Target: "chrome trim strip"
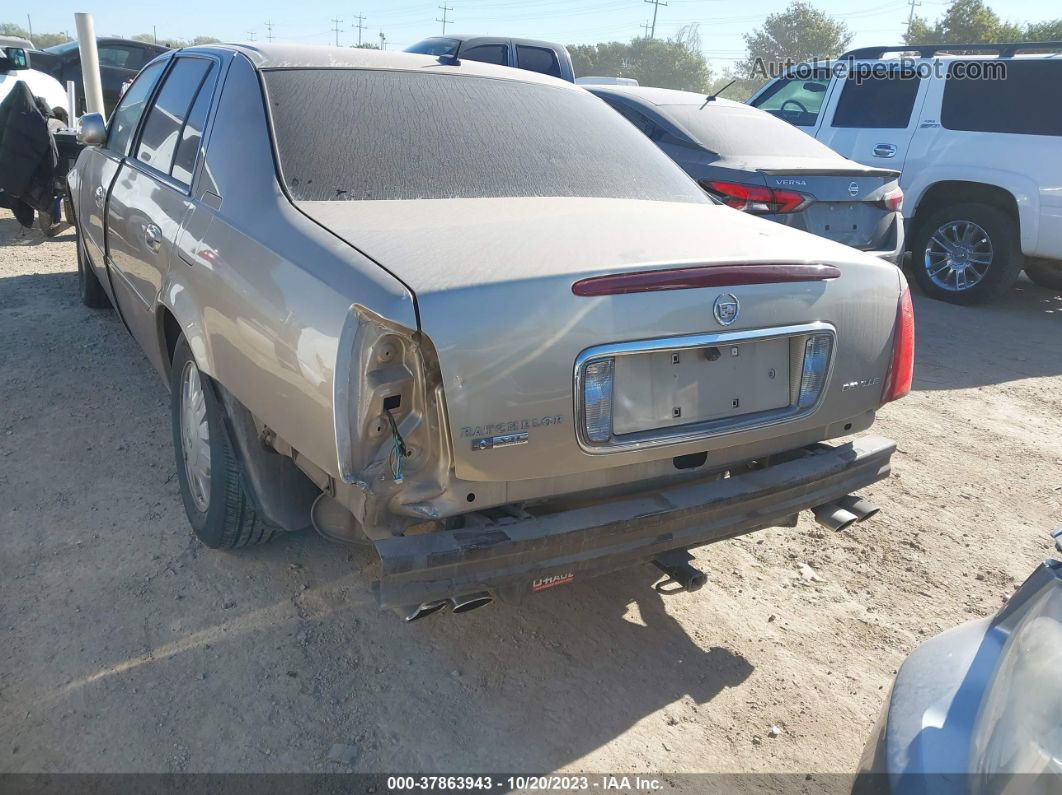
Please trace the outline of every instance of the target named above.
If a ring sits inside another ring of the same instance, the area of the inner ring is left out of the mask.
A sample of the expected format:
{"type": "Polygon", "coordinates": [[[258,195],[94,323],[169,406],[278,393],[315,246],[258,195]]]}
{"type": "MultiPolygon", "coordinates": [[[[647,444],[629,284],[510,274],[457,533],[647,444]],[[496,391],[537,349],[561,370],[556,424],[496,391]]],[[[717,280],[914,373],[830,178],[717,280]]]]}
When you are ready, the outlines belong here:
{"type": "Polygon", "coordinates": [[[574,396],[577,438],[580,448],[587,453],[597,455],[617,453],[668,445],[675,445],[789,422],[809,416],[817,410],[828,390],[836,354],[836,328],[829,323],[818,321],[810,323],[777,327],[692,335],[599,345],[584,350],[576,359],[574,377],[574,396]],[[583,392],[583,374],[587,364],[597,359],[663,351],[678,351],[715,345],[812,335],[825,332],[831,336],[830,355],[825,378],[816,402],[810,408],[800,409],[792,403],[789,407],[730,418],[704,421],[617,437],[613,435],[608,442],[591,442],[587,436],[583,392]]]}

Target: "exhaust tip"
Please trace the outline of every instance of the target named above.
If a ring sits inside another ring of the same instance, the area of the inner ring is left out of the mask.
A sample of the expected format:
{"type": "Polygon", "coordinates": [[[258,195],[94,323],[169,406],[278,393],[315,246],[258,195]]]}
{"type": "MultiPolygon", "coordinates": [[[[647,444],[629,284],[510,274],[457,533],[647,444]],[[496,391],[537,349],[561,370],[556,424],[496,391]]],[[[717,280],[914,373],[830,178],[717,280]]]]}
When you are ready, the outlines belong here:
{"type": "Polygon", "coordinates": [[[412,622],[430,615],[440,610],[448,604],[447,600],[439,600],[432,602],[426,602],[407,609],[404,613],[403,617],[406,622],[412,622]]]}
{"type": "Polygon", "coordinates": [[[859,516],[833,503],[829,503],[812,508],[816,521],[821,525],[836,531],[843,531],[859,520],[859,516]]]}
{"type": "Polygon", "coordinates": [[[879,506],[875,505],[856,495],[851,495],[837,500],[836,504],[840,507],[854,514],[858,517],[858,521],[862,522],[870,518],[875,515],[881,510],[879,506]]]}
{"type": "Polygon", "coordinates": [[[453,606],[452,611],[455,614],[465,613],[491,603],[493,601],[493,597],[486,593],[476,593],[452,598],[451,602],[453,606]]]}

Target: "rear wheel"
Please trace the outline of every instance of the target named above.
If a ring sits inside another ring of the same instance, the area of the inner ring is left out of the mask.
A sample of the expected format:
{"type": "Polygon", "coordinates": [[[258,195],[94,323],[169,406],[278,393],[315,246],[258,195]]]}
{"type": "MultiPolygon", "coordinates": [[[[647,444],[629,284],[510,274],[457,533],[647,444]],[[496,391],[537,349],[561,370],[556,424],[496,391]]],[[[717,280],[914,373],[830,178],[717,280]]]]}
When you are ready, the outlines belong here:
{"type": "Polygon", "coordinates": [[[186,513],[197,537],[208,547],[230,549],[268,541],[275,532],[264,523],[243,485],[242,467],[230,441],[223,406],[211,379],[200,371],[183,335],[177,343],[171,369],[171,417],[179,485],[186,513]]]}
{"type": "Polygon", "coordinates": [[[911,244],[913,277],[924,292],[932,298],[962,305],[976,304],[995,299],[1013,286],[1022,268],[1022,259],[1017,226],[1013,219],[1001,210],[990,205],[977,203],[961,203],[938,209],[919,222],[911,244]]]}
{"type": "Polygon", "coordinates": [[[88,261],[83,248],[83,242],[79,233],[76,242],[79,292],[82,303],[87,307],[95,309],[110,308],[110,303],[108,297],[88,261]]]}
{"type": "Polygon", "coordinates": [[[1062,291],[1062,261],[1056,260],[1037,259],[1037,260],[1026,261],[1024,269],[1027,276],[1038,285],[1053,290],[1062,291]]]}

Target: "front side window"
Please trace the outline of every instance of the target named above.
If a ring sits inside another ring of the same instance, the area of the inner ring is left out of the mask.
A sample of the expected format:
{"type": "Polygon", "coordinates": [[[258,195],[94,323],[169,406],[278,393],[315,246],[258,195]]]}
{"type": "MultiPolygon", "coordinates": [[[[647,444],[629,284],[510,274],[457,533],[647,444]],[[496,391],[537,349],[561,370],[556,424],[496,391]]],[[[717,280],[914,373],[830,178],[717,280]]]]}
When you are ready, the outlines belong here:
{"type": "Polygon", "coordinates": [[[143,51],[139,48],[134,48],[122,46],[106,45],[98,48],[98,58],[101,66],[110,66],[128,69],[139,69],[143,61],[143,51]]]}
{"type": "Polygon", "coordinates": [[[516,49],[518,66],[523,69],[533,71],[555,77],[561,78],[560,66],[556,55],[551,49],[517,44],[516,49]]]}
{"type": "Polygon", "coordinates": [[[1062,60],[1025,60],[1009,59],[995,62],[959,62],[951,64],[943,96],[941,115],[941,125],[950,130],[1062,136],[1062,60]]]}
{"type": "Polygon", "coordinates": [[[901,70],[893,70],[886,74],[870,74],[854,73],[847,77],[834,114],[832,124],[833,128],[861,128],[904,129],[908,127],[921,79],[901,70]]]}
{"type": "Polygon", "coordinates": [[[357,69],[294,69],[263,71],[282,181],[294,201],[397,200],[507,197],[589,197],[706,202],[705,196],[680,168],[641,133],[592,94],[574,88],[450,73],[357,69]]]}
{"type": "Polygon", "coordinates": [[[812,126],[816,124],[821,107],[829,85],[830,77],[828,72],[819,69],[811,79],[786,78],[777,80],[750,104],[775,116],[798,126],[812,126]]]}
{"type": "Polygon", "coordinates": [[[142,114],[146,103],[165,66],[165,62],[159,62],[150,65],[142,71],[122,97],[111,116],[106,148],[120,155],[127,155],[131,137],[142,114]]]}
{"type": "Polygon", "coordinates": [[[212,61],[205,58],[179,58],[165,80],[154,104],[148,113],[135,157],[140,161],[166,174],[170,172],[175,151],[190,107],[201,85],[212,67],[212,61]]]}
{"type": "Polygon", "coordinates": [[[481,45],[463,49],[459,53],[459,57],[462,59],[506,66],[508,65],[508,46],[501,44],[492,44],[488,45],[481,45]]]}

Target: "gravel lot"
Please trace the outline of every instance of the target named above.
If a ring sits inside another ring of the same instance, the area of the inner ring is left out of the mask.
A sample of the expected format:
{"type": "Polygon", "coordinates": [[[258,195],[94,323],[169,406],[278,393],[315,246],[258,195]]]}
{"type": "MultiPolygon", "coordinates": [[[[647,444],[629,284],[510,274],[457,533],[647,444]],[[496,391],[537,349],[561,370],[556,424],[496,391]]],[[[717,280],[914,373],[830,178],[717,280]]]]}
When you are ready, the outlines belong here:
{"type": "Polygon", "coordinates": [[[462,616],[440,615],[408,626],[376,608],[370,593],[371,552],[346,550],[306,533],[237,554],[209,551],[194,540],[180,505],[170,436],[167,392],[113,312],[87,310],[78,303],[72,231],[48,241],[0,213],[0,771],[552,771],[852,771],[899,662],[921,640],[961,621],[991,614],[1051,549],[1047,533],[1062,513],[1062,297],[1023,282],[1006,301],[968,310],[917,298],[918,360],[914,394],[884,410],[874,431],[898,440],[894,477],[866,493],[886,509],[877,518],[839,535],[803,519],[796,530],[774,529],[702,549],[696,554],[711,579],[698,594],[662,597],[649,587],[658,577],[650,566],[544,593],[521,609],[499,604],[462,616]],[[349,764],[327,760],[336,742],[357,749],[349,764]]]}

